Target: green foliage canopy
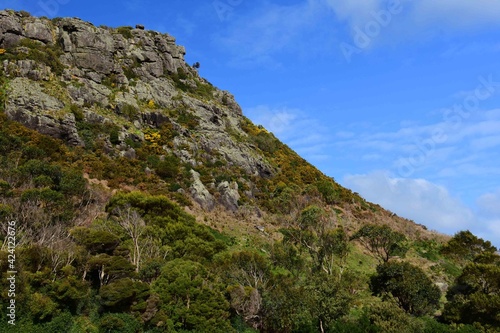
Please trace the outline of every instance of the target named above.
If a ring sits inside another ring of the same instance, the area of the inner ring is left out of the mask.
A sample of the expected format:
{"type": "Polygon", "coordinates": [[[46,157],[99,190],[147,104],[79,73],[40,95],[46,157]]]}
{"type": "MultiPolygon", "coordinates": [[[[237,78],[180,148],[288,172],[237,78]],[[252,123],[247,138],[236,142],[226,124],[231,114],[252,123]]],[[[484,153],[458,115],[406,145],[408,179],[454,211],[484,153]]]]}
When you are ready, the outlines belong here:
{"type": "Polygon", "coordinates": [[[392,230],[389,226],[385,225],[366,224],[351,237],[352,240],[358,240],[365,248],[371,252],[376,259],[383,263],[388,262],[392,256],[404,256],[408,249],[404,243],[406,239],[404,235],[398,232],[392,230]]]}
{"type": "Polygon", "coordinates": [[[370,283],[370,287],[375,295],[392,295],[400,307],[408,313],[419,316],[427,314],[431,314],[438,308],[440,296],[440,290],[430,279],[421,268],[412,265],[406,262],[400,262],[390,261],[382,264],[377,267],[377,274],[372,277],[370,283]]]}

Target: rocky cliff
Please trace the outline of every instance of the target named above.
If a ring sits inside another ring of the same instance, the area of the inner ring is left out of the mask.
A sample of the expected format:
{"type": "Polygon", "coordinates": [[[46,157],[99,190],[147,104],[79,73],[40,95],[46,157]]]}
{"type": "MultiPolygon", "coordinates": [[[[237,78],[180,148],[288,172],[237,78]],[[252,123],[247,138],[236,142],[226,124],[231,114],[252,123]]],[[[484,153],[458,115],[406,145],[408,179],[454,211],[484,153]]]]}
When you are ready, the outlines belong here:
{"type": "MultiPolygon", "coordinates": [[[[185,49],[177,44],[172,36],[140,28],[123,27],[116,29],[94,26],[77,18],[48,19],[32,17],[27,14],[10,11],[0,11],[0,47],[4,49],[3,71],[9,79],[8,97],[5,103],[5,111],[8,117],[42,133],[61,139],[72,145],[86,146],[85,142],[77,123],[118,125],[115,140],[103,136],[105,148],[109,151],[117,150],[121,155],[135,158],[133,143],[144,142],[145,129],[155,131],[167,123],[178,135],[173,136],[169,145],[162,144],[163,152],[175,154],[183,162],[195,167],[207,161],[214,163],[220,160],[239,168],[248,175],[267,177],[273,173],[273,169],[265,159],[255,152],[255,146],[249,143],[235,142],[235,138],[248,136],[240,127],[246,120],[231,94],[217,89],[198,75],[197,71],[184,61],[185,49]]],[[[221,194],[222,202],[232,210],[237,208],[238,192],[236,182],[210,185],[221,194]]],[[[191,191],[194,199],[207,209],[213,208],[213,197],[193,172],[191,191]]]]}

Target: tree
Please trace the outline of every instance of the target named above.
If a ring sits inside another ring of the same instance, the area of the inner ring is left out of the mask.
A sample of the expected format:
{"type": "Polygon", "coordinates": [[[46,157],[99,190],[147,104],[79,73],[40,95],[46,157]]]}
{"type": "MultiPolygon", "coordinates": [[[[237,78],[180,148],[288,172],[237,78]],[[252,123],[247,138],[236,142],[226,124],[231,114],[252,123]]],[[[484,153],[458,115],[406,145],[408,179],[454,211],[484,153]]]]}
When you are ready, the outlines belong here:
{"type": "Polygon", "coordinates": [[[315,205],[310,205],[301,211],[299,216],[295,223],[294,228],[282,229],[280,230],[284,236],[283,242],[289,244],[293,244],[307,250],[313,258],[317,259],[318,247],[318,237],[326,230],[325,211],[321,208],[315,205]]]}
{"type": "Polygon", "coordinates": [[[271,259],[275,267],[278,266],[286,269],[293,275],[297,277],[303,274],[306,268],[306,258],[300,253],[300,249],[296,245],[288,243],[282,242],[276,242],[272,249],[271,255],[271,259]]]}
{"type": "Polygon", "coordinates": [[[94,283],[98,278],[99,284],[99,288],[113,281],[127,277],[132,276],[134,271],[134,267],[130,263],[128,260],[120,256],[110,256],[106,254],[99,254],[89,259],[87,263],[88,265],[87,269],[91,274],[91,278],[94,278],[94,283]]]}
{"type": "Polygon", "coordinates": [[[144,303],[145,308],[145,301],[149,295],[149,284],[139,281],[134,281],[129,278],[123,278],[104,286],[99,290],[99,294],[101,297],[102,303],[109,312],[127,312],[133,304],[144,303]]]}
{"type": "Polygon", "coordinates": [[[146,227],[144,234],[139,235],[141,227],[135,229],[137,238],[141,240],[138,244],[141,258],[146,253],[161,252],[165,259],[181,258],[200,261],[212,259],[213,255],[225,249],[225,245],[223,241],[215,239],[213,232],[209,227],[197,223],[194,217],[186,213],[177,205],[164,196],[153,196],[138,192],[126,193],[120,193],[112,197],[106,208],[110,214],[118,216],[120,212],[125,212],[124,216],[128,216],[126,212],[129,208],[138,214],[132,213],[135,223],[141,224],[140,219],[144,220],[146,227]],[[146,244],[151,247],[145,249],[146,244]]]}
{"type": "Polygon", "coordinates": [[[338,228],[324,232],[320,237],[320,245],[318,253],[318,263],[321,267],[328,275],[332,275],[336,268],[338,267],[339,271],[339,278],[341,277],[346,263],[346,259],[350,251],[349,244],[349,239],[343,228],[338,228]]]}
{"type": "Polygon", "coordinates": [[[143,246],[140,241],[141,237],[145,231],[145,222],[140,216],[138,212],[130,207],[123,209],[118,208],[116,211],[118,223],[123,229],[130,238],[132,242],[132,256],[131,260],[132,264],[136,266],[136,272],[138,272],[140,267],[141,261],[141,254],[143,246]]]}
{"type": "Polygon", "coordinates": [[[406,262],[387,262],[377,266],[377,274],[372,277],[370,281],[370,288],[375,295],[392,295],[400,307],[408,313],[419,316],[432,313],[439,306],[440,290],[433,283],[421,268],[412,265],[406,262]]]}
{"type": "Polygon", "coordinates": [[[408,249],[404,244],[406,237],[400,233],[392,230],[389,226],[385,225],[380,226],[372,224],[365,225],[352,236],[350,240],[358,240],[362,246],[369,250],[372,254],[380,263],[387,263],[392,256],[404,256],[408,249]]]}
{"type": "Polygon", "coordinates": [[[445,244],[441,250],[441,253],[447,256],[455,258],[461,261],[466,260],[472,261],[475,257],[486,252],[493,253],[498,250],[492,245],[490,241],[486,241],[476,236],[467,230],[468,231],[461,231],[457,233],[445,244]]]}
{"type": "Polygon", "coordinates": [[[486,252],[476,258],[475,262],[467,264],[462,273],[456,280],[454,285],[449,291],[447,295],[449,302],[445,305],[445,309],[443,315],[444,319],[449,322],[473,324],[477,322],[483,325],[494,327],[500,327],[500,256],[493,253],[486,252]]]}
{"type": "Polygon", "coordinates": [[[229,286],[227,290],[229,293],[231,301],[231,306],[236,313],[241,316],[247,324],[255,328],[261,327],[262,322],[261,313],[262,299],[262,295],[267,289],[267,285],[271,277],[271,267],[266,257],[255,252],[247,251],[239,251],[219,259],[219,274],[223,276],[226,282],[229,286]]]}
{"type": "Polygon", "coordinates": [[[234,252],[224,265],[224,269],[230,280],[245,286],[250,286],[256,289],[260,289],[264,288],[268,281],[270,274],[270,267],[269,263],[265,257],[255,252],[247,251],[234,252]]]}
{"type": "Polygon", "coordinates": [[[162,302],[161,308],[166,314],[174,327],[178,330],[189,330],[202,333],[207,332],[234,332],[229,323],[229,304],[226,300],[220,285],[217,284],[204,266],[199,263],[193,261],[178,259],[169,262],[163,267],[161,275],[153,284],[153,289],[159,296],[162,302]]]}
{"type": "Polygon", "coordinates": [[[99,332],[120,333],[133,333],[141,331],[141,323],[133,316],[129,314],[123,313],[109,313],[102,316],[99,321],[99,332]]]}
{"type": "Polygon", "coordinates": [[[262,318],[262,332],[275,332],[279,333],[302,332],[311,332],[311,330],[303,329],[312,323],[311,311],[313,302],[314,302],[312,292],[304,286],[299,284],[296,278],[289,275],[285,275],[278,273],[273,276],[273,281],[269,282],[273,286],[263,293],[262,318]]]}
{"type": "Polygon", "coordinates": [[[336,277],[320,271],[314,278],[310,286],[310,291],[314,301],[309,305],[313,315],[317,321],[321,333],[322,333],[329,329],[334,323],[337,320],[348,313],[351,305],[352,297],[348,292],[343,284],[343,281],[336,277]]]}
{"type": "Polygon", "coordinates": [[[70,234],[77,243],[85,247],[90,254],[96,254],[100,253],[113,254],[114,250],[117,248],[120,243],[120,239],[112,233],[104,230],[100,230],[95,228],[81,227],[76,227],[70,230],[70,234]]]}
{"type": "Polygon", "coordinates": [[[230,296],[231,302],[231,308],[248,324],[257,330],[261,325],[261,317],[260,313],[262,305],[262,299],[261,295],[257,289],[249,286],[244,287],[241,285],[237,285],[233,286],[229,286],[227,290],[230,296]]]}

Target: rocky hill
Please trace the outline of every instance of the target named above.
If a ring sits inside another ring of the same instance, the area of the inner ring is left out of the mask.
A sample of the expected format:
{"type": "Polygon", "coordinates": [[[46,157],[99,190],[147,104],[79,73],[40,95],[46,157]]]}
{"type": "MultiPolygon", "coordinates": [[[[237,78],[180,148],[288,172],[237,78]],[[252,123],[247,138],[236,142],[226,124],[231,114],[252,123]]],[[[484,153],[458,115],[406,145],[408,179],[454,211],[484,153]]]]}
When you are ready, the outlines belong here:
{"type": "MultiPolygon", "coordinates": [[[[346,322],[343,316],[362,321],[361,312],[348,309],[381,301],[369,291],[368,280],[380,260],[386,264],[407,255],[408,261],[422,268],[445,292],[466,263],[440,253],[447,238],[368,202],[323,174],[264,129],[247,119],[232,95],[213,86],[184,61],[185,50],[170,36],[142,28],[96,26],[76,18],[36,18],[25,12],[0,11],[0,218],[17,222],[22,284],[21,313],[25,314],[24,331],[67,331],[71,322],[73,331],[125,332],[120,325],[137,327],[134,331],[163,332],[251,332],[255,330],[270,332],[332,332],[346,322]],[[186,275],[193,276],[189,286],[180,282],[186,275]]],[[[430,314],[437,304],[414,311],[401,307],[412,315],[430,314]]],[[[398,309],[380,309],[380,313],[391,313],[416,325],[398,309]]],[[[1,252],[0,264],[5,268],[7,252],[1,252]]]]}
{"type": "MultiPolygon", "coordinates": [[[[336,184],[291,151],[263,128],[256,127],[246,118],[230,93],[215,88],[184,61],[185,48],[175,44],[175,39],[169,35],[130,27],[111,28],[94,26],[77,18],[48,19],[31,17],[26,13],[2,11],[0,15],[0,46],[6,51],[3,55],[3,70],[9,81],[4,105],[7,117],[41,133],[65,141],[68,145],[84,147],[88,150],[102,149],[110,156],[123,156],[130,159],[141,159],[136,150],[140,146],[155,146],[160,158],[174,156],[181,164],[192,167],[178,190],[188,194],[206,210],[210,211],[219,204],[232,211],[238,211],[239,202],[253,202],[258,209],[263,208],[255,199],[260,196],[269,197],[269,193],[297,186],[302,187],[320,182],[331,182],[330,204],[337,204],[339,210],[355,210],[361,212],[378,210],[384,219],[397,219],[396,224],[408,222],[397,218],[336,184]],[[289,163],[295,163],[296,170],[290,168],[289,163]]],[[[149,166],[143,172],[154,173],[155,169],[149,166]]],[[[407,228],[422,229],[410,223],[407,228]]]]}

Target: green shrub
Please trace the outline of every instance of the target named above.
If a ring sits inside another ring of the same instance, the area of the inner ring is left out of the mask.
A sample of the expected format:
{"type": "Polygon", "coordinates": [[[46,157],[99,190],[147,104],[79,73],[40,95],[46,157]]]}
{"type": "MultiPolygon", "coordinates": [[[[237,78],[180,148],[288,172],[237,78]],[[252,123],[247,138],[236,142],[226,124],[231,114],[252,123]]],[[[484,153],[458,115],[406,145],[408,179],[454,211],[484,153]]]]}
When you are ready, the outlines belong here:
{"type": "Polygon", "coordinates": [[[124,37],[128,39],[133,38],[133,36],[132,32],[131,32],[133,28],[130,26],[121,26],[123,27],[118,27],[116,30],[116,32],[120,34],[124,37]]]}
{"type": "Polygon", "coordinates": [[[130,138],[126,138],[124,141],[126,145],[135,149],[141,148],[142,146],[142,142],[138,141],[135,141],[130,138]]]}
{"type": "Polygon", "coordinates": [[[72,328],[73,324],[73,318],[69,312],[64,312],[60,314],[55,316],[51,321],[44,324],[40,325],[39,332],[63,333],[67,333],[72,328]]]}
{"type": "Polygon", "coordinates": [[[380,332],[380,328],[375,325],[376,324],[371,323],[367,313],[365,311],[360,317],[355,320],[339,320],[335,321],[327,331],[329,333],[371,333],[380,332]]]}
{"type": "Polygon", "coordinates": [[[135,107],[129,104],[123,104],[125,105],[121,106],[120,110],[124,116],[128,118],[130,120],[134,120],[137,116],[139,114],[139,110],[135,107]]]}
{"type": "Polygon", "coordinates": [[[102,80],[102,84],[108,87],[109,88],[113,89],[117,86],[118,82],[118,78],[117,78],[116,74],[112,73],[110,74],[109,74],[102,80]]]}
{"type": "Polygon", "coordinates": [[[178,192],[173,192],[171,195],[172,197],[179,205],[184,206],[188,206],[188,207],[192,206],[192,202],[183,194],[178,192]]]}
{"type": "Polygon", "coordinates": [[[85,190],[86,186],[86,182],[81,171],[74,170],[70,170],[63,173],[59,187],[59,190],[63,193],[67,195],[75,195],[82,194],[85,190]]]}
{"type": "Polygon", "coordinates": [[[157,175],[163,178],[164,179],[175,179],[179,174],[180,161],[176,156],[170,155],[165,157],[163,161],[159,161],[156,165],[155,171],[157,175]]]}
{"type": "Polygon", "coordinates": [[[82,122],[84,119],[84,115],[82,110],[79,106],[75,104],[71,104],[70,109],[71,113],[73,113],[76,122],[82,122]]]}
{"type": "Polygon", "coordinates": [[[28,161],[18,169],[22,174],[26,176],[30,176],[34,178],[38,176],[44,175],[50,178],[55,186],[59,186],[62,175],[61,168],[57,165],[53,165],[47,162],[40,160],[34,159],[28,161]]]}
{"type": "Polygon", "coordinates": [[[434,261],[438,261],[441,257],[440,253],[441,245],[437,242],[434,240],[419,240],[414,243],[414,247],[420,256],[429,260],[434,261]]]}
{"type": "Polygon", "coordinates": [[[259,149],[266,153],[271,154],[275,153],[278,148],[278,140],[272,134],[267,132],[268,131],[262,131],[252,138],[253,142],[257,145],[259,149]]]}
{"type": "Polygon", "coordinates": [[[110,131],[110,142],[115,145],[119,144],[120,142],[119,135],[119,131],[118,127],[114,126],[113,127],[110,131]]]}
{"type": "Polygon", "coordinates": [[[33,159],[42,159],[46,156],[46,152],[38,147],[33,145],[27,145],[22,148],[22,153],[24,158],[28,160],[33,159]]]}
{"type": "Polygon", "coordinates": [[[339,196],[337,192],[334,184],[333,181],[325,180],[323,180],[315,184],[318,190],[321,194],[324,200],[327,204],[334,204],[339,200],[339,196]]]}
{"type": "Polygon", "coordinates": [[[28,52],[21,51],[20,48],[11,48],[6,54],[6,58],[10,60],[23,60],[28,59],[33,60],[37,62],[42,63],[51,68],[52,72],[58,75],[62,74],[65,67],[64,66],[59,59],[60,55],[62,54],[62,50],[56,45],[52,46],[46,45],[40,42],[26,38],[20,40],[19,44],[16,46],[20,47],[27,48],[28,52]]]}
{"type": "Polygon", "coordinates": [[[142,326],[140,322],[130,314],[122,313],[111,313],[109,314],[105,314],[99,321],[99,332],[106,333],[134,333],[142,331],[142,326]]]}
{"type": "Polygon", "coordinates": [[[409,315],[399,308],[392,302],[383,302],[373,305],[367,309],[368,317],[371,323],[379,329],[371,332],[396,333],[418,333],[422,331],[422,323],[418,322],[415,318],[409,315]]]}
{"type": "Polygon", "coordinates": [[[14,213],[14,209],[10,206],[5,204],[0,204],[0,219],[6,219],[14,213]]]}
{"type": "Polygon", "coordinates": [[[187,128],[192,130],[196,129],[199,125],[199,118],[191,112],[186,110],[180,110],[177,114],[177,121],[182,125],[187,128]]]}
{"type": "Polygon", "coordinates": [[[39,175],[33,179],[33,184],[34,182],[35,187],[50,187],[54,185],[53,180],[49,177],[45,175],[39,175]]]}

